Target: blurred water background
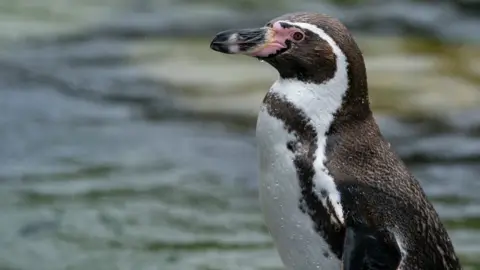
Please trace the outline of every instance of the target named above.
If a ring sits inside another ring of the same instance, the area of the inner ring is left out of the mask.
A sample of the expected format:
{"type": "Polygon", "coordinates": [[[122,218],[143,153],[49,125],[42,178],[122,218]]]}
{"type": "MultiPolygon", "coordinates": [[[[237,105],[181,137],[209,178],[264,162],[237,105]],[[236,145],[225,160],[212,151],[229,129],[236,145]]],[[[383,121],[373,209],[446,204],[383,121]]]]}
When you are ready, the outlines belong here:
{"type": "Polygon", "coordinates": [[[473,1],[379,1],[280,1],[230,0],[0,0],[0,270],[113,270],[117,269],[246,270],[283,269],[264,224],[257,201],[257,169],[254,135],[255,115],[264,94],[276,77],[272,68],[252,59],[210,52],[209,40],[219,30],[263,25],[267,20],[287,12],[303,10],[319,11],[338,17],[352,29],[366,57],[372,105],[382,130],[419,179],[447,226],[466,269],[480,269],[480,3],[473,1]]]}

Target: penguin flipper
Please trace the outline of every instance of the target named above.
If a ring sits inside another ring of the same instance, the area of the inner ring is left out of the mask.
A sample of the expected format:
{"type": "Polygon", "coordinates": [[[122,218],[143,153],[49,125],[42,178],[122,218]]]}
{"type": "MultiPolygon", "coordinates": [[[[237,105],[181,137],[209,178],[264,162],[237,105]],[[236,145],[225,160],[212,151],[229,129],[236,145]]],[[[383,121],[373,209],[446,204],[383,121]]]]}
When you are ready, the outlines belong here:
{"type": "Polygon", "coordinates": [[[346,229],[344,249],[342,261],[342,269],[347,270],[396,270],[400,264],[402,258],[402,254],[393,234],[386,230],[380,230],[368,228],[349,228],[346,229]]]}

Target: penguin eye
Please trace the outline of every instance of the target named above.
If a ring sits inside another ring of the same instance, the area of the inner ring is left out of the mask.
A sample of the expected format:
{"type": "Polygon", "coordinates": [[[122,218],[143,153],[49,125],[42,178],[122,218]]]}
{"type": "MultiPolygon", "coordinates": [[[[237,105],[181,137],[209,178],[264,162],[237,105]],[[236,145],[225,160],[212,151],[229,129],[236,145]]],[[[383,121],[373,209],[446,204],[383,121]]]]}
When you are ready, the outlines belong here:
{"type": "Polygon", "coordinates": [[[304,34],[300,32],[294,32],[292,36],[295,41],[300,41],[304,38],[304,34]]]}

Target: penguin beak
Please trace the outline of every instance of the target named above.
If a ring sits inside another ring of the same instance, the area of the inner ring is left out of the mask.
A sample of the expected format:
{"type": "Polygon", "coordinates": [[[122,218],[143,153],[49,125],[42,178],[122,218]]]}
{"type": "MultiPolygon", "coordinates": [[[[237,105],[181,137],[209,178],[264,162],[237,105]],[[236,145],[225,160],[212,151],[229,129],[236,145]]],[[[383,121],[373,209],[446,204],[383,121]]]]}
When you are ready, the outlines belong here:
{"type": "Polygon", "coordinates": [[[263,27],[261,28],[251,29],[229,30],[218,33],[213,39],[210,45],[210,48],[215,51],[228,54],[240,54],[258,57],[265,57],[276,54],[277,51],[286,48],[286,44],[276,39],[276,31],[270,27],[263,27]]]}

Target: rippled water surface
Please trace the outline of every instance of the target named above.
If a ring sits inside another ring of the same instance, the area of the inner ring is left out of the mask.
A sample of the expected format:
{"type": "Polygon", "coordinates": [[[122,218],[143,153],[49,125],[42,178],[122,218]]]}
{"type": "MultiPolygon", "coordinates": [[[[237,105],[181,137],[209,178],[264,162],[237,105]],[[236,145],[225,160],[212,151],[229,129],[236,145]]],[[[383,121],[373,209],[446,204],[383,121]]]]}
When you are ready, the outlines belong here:
{"type": "MultiPolygon", "coordinates": [[[[44,1],[36,5],[26,0],[4,0],[0,5],[0,206],[0,269],[22,270],[99,269],[180,269],[184,270],[249,269],[283,269],[264,225],[257,201],[256,156],[253,125],[256,111],[265,91],[275,78],[275,73],[267,66],[251,59],[235,58],[210,52],[206,36],[215,32],[220,25],[211,19],[214,14],[226,26],[250,21],[247,16],[234,11],[242,8],[234,5],[199,5],[195,10],[183,2],[165,1],[44,1]]],[[[466,268],[480,269],[480,91],[480,47],[474,43],[448,45],[405,38],[382,37],[358,33],[358,39],[366,57],[373,106],[381,129],[417,176],[445,222],[466,268]]],[[[447,18],[465,30],[473,19],[453,11],[447,18]]],[[[448,39],[461,35],[462,31],[444,29],[434,32],[448,39]]],[[[422,31],[426,31],[437,13],[425,13],[422,31]]],[[[369,15],[361,7],[347,11],[357,14],[360,22],[369,15]]],[[[335,14],[337,6],[319,5],[335,14]]],[[[255,8],[266,18],[265,6],[255,8]]],[[[385,16],[401,16],[385,9],[385,16]]],[[[405,16],[404,22],[413,22],[416,17],[405,16]]],[[[406,23],[401,23],[391,28],[404,29],[406,23]]],[[[414,4],[403,0],[405,9],[414,4]]]]}

